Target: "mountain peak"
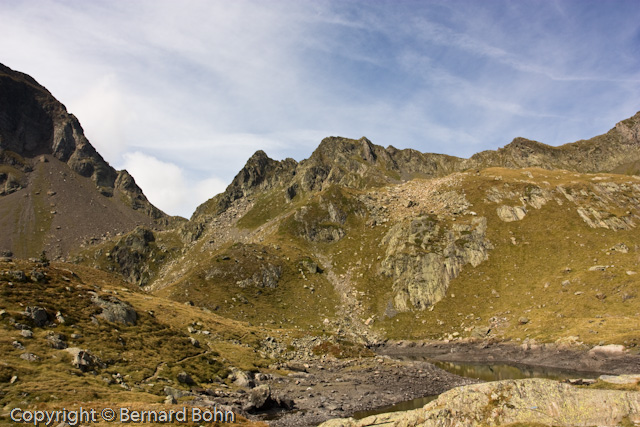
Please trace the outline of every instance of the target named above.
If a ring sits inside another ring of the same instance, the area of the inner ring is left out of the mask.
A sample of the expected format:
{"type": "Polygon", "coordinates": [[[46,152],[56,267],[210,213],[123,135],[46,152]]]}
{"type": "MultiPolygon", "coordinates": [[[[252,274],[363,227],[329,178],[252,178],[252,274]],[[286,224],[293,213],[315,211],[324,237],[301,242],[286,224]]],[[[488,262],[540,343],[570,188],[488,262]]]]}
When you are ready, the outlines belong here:
{"type": "Polygon", "coordinates": [[[0,231],[0,250],[4,246],[11,248],[20,256],[36,255],[45,247],[53,255],[65,255],[72,246],[78,246],[81,241],[114,229],[124,231],[141,224],[150,225],[154,220],[166,218],[165,214],[150,203],[127,171],[118,172],[108,164],[87,139],[79,122],[49,91],[27,75],[0,64],[0,165],[2,169],[0,176],[0,213],[7,218],[15,217],[24,226],[0,231]],[[74,224],[75,230],[67,229],[58,220],[62,211],[75,218],[74,224]],[[27,236],[32,228],[40,230],[38,240],[27,236]],[[105,218],[95,223],[97,217],[105,218]]]}

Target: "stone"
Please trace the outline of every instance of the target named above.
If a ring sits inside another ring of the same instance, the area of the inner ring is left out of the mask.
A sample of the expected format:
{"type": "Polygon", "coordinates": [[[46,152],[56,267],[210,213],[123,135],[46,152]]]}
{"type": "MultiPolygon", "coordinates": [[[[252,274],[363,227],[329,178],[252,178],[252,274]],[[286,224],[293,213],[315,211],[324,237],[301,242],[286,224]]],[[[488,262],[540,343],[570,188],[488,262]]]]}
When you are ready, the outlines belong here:
{"type": "Polygon", "coordinates": [[[358,420],[352,418],[329,420],[318,427],[363,427],[384,426],[421,427],[474,427],[480,425],[548,425],[551,419],[554,426],[617,426],[625,416],[637,420],[640,403],[640,393],[628,391],[581,388],[547,379],[524,379],[490,382],[458,387],[441,394],[438,398],[419,409],[375,415],[358,420]]]}
{"type": "Polygon", "coordinates": [[[276,288],[279,280],[282,274],[282,267],[271,264],[264,265],[261,265],[259,271],[256,272],[251,276],[243,280],[238,281],[237,284],[242,288],[252,286],[260,288],[276,288]]]}
{"type": "Polygon", "coordinates": [[[179,374],[178,372],[177,378],[178,382],[189,385],[193,385],[196,383],[193,379],[188,373],[184,372],[180,372],[179,374]]]}
{"type": "Polygon", "coordinates": [[[98,357],[94,355],[89,351],[75,347],[71,347],[64,350],[72,355],[72,364],[75,368],[79,369],[83,372],[87,372],[93,370],[97,368],[102,368],[105,366],[98,357]]]}
{"type": "Polygon", "coordinates": [[[259,410],[264,408],[271,395],[270,388],[268,385],[261,385],[256,387],[249,392],[248,400],[246,404],[243,406],[243,410],[250,412],[259,410]]]}
{"type": "Polygon", "coordinates": [[[17,349],[19,350],[23,350],[25,349],[24,345],[20,342],[16,340],[15,339],[12,343],[12,346],[17,349]]]}
{"type": "Polygon", "coordinates": [[[27,325],[17,322],[13,325],[15,329],[20,330],[30,330],[30,327],[27,325]]]}
{"type": "Polygon", "coordinates": [[[45,309],[41,307],[35,306],[30,306],[26,308],[24,313],[26,317],[30,318],[36,326],[41,327],[47,323],[48,319],[48,315],[45,309]]]}
{"type": "Polygon", "coordinates": [[[65,323],[65,319],[59,310],[58,312],[57,310],[56,315],[56,321],[61,324],[63,324],[65,323]]]}
{"type": "Polygon", "coordinates": [[[623,243],[619,243],[610,248],[610,251],[614,251],[622,253],[626,253],[625,254],[629,252],[629,248],[623,243]]]}
{"type": "Polygon", "coordinates": [[[523,316],[518,319],[518,323],[522,325],[527,324],[529,323],[530,319],[526,317],[523,316]]]}
{"type": "Polygon", "coordinates": [[[608,345],[601,345],[595,346],[589,350],[590,354],[606,356],[621,355],[626,352],[624,345],[610,344],[608,345]]]}
{"type": "Polygon", "coordinates": [[[9,271],[5,274],[8,276],[14,281],[19,282],[26,282],[27,278],[26,279],[26,274],[21,270],[15,270],[13,271],[9,271]]]}
{"type": "Polygon", "coordinates": [[[300,262],[301,268],[306,272],[311,274],[315,274],[321,272],[319,267],[318,264],[310,260],[304,260],[300,262]]]}
{"type": "Polygon", "coordinates": [[[20,355],[21,360],[22,359],[31,362],[35,362],[40,360],[40,358],[36,355],[32,353],[24,353],[20,355]]]}
{"type": "Polygon", "coordinates": [[[232,368],[230,376],[234,384],[238,386],[247,388],[251,388],[255,386],[252,376],[252,374],[235,368],[232,368]]]}
{"type": "Polygon", "coordinates": [[[472,330],[471,335],[472,337],[477,338],[484,338],[488,336],[491,330],[491,328],[490,327],[482,326],[477,326],[472,330]]]}
{"type": "Polygon", "coordinates": [[[164,392],[167,397],[172,397],[174,400],[182,397],[191,395],[191,393],[186,391],[180,390],[177,389],[169,386],[164,387],[164,392]]]}
{"type": "Polygon", "coordinates": [[[177,402],[176,398],[173,396],[169,395],[165,397],[164,404],[168,405],[172,404],[176,404],[177,402]]]}
{"type": "Polygon", "coordinates": [[[33,337],[33,333],[31,330],[27,329],[22,329],[20,332],[21,335],[25,338],[31,338],[33,337]]]}
{"type": "Polygon", "coordinates": [[[46,281],[46,276],[44,272],[42,270],[36,269],[32,269],[29,275],[32,281],[37,283],[46,281]]]}
{"type": "Polygon", "coordinates": [[[600,380],[611,384],[628,385],[633,385],[637,384],[640,380],[640,375],[621,375],[617,376],[607,375],[601,375],[599,378],[600,380]]]}
{"type": "Polygon", "coordinates": [[[505,222],[512,222],[521,220],[525,217],[527,212],[525,206],[518,206],[514,207],[502,205],[497,208],[497,214],[500,219],[505,222]]]}
{"type": "Polygon", "coordinates": [[[135,325],[138,317],[136,311],[128,304],[113,296],[108,296],[104,298],[94,295],[92,298],[92,302],[102,308],[102,312],[98,316],[110,322],[119,323],[127,325],[135,325]]]}
{"type": "Polygon", "coordinates": [[[64,335],[60,334],[51,334],[46,337],[46,339],[48,344],[51,348],[56,349],[63,349],[67,348],[67,344],[66,344],[64,335]]]}

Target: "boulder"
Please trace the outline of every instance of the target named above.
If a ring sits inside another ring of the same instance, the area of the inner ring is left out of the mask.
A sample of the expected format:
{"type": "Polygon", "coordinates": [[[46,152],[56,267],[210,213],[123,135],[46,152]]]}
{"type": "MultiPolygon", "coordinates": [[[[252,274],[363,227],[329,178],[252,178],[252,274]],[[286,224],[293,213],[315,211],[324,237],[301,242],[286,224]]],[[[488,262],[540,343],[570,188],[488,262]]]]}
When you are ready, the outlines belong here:
{"type": "Polygon", "coordinates": [[[22,359],[31,362],[39,361],[40,359],[38,356],[32,353],[24,353],[20,355],[21,360],[22,359]]]}
{"type": "Polygon", "coordinates": [[[243,407],[244,410],[250,412],[254,411],[258,411],[264,408],[271,395],[270,388],[268,385],[261,385],[256,387],[249,392],[248,401],[243,407]]]}
{"type": "Polygon", "coordinates": [[[31,319],[36,326],[41,327],[47,323],[48,319],[48,315],[45,309],[41,307],[35,306],[28,306],[24,312],[25,316],[31,319]]]}
{"type": "Polygon", "coordinates": [[[4,274],[11,280],[18,282],[26,282],[26,275],[24,271],[20,270],[12,270],[14,271],[9,271],[4,274]]]}
{"type": "Polygon", "coordinates": [[[472,331],[471,336],[477,338],[484,338],[488,336],[491,330],[491,328],[490,327],[482,326],[477,326],[479,327],[475,327],[472,331]]]}
{"type": "Polygon", "coordinates": [[[67,348],[67,343],[63,340],[65,340],[65,336],[61,334],[51,334],[46,337],[46,339],[48,344],[51,348],[56,349],[63,349],[67,348]]]}
{"type": "Polygon", "coordinates": [[[636,374],[634,375],[621,375],[617,376],[611,375],[602,375],[598,378],[602,381],[612,384],[625,385],[637,385],[640,381],[640,374],[636,374]]]}
{"type": "Polygon", "coordinates": [[[238,385],[237,386],[250,388],[256,386],[253,380],[253,376],[250,372],[246,372],[232,367],[232,371],[230,377],[234,384],[238,385]]]}
{"type": "Polygon", "coordinates": [[[527,212],[525,207],[521,206],[512,207],[510,206],[502,205],[497,208],[497,214],[500,219],[505,222],[512,222],[521,220],[525,217],[527,212]]]}
{"type": "Polygon", "coordinates": [[[248,399],[242,410],[252,413],[262,412],[273,409],[285,409],[290,410],[294,408],[295,404],[292,399],[285,397],[280,397],[272,395],[269,385],[261,385],[256,387],[249,392],[248,399]]]}
{"type": "Polygon", "coordinates": [[[102,312],[98,316],[110,322],[119,323],[127,325],[135,325],[137,321],[137,313],[130,305],[113,296],[109,296],[103,299],[95,294],[92,298],[92,302],[102,308],[102,312]]]}
{"type": "Polygon", "coordinates": [[[30,277],[32,281],[37,283],[46,281],[46,276],[44,272],[42,270],[38,269],[34,269],[30,271],[30,277]]]}
{"type": "Polygon", "coordinates": [[[180,372],[179,374],[178,372],[177,378],[178,382],[189,385],[193,385],[196,383],[193,379],[188,373],[184,372],[180,372]]]}
{"type": "Polygon", "coordinates": [[[621,355],[625,353],[625,349],[624,345],[608,344],[610,345],[603,345],[595,346],[589,350],[589,353],[593,355],[611,356],[614,355],[621,355]]]}
{"type": "Polygon", "coordinates": [[[82,349],[76,347],[66,348],[66,351],[71,354],[73,358],[71,363],[75,368],[79,369],[84,372],[88,372],[97,368],[102,368],[105,366],[97,356],[93,355],[90,351],[82,349]]]}

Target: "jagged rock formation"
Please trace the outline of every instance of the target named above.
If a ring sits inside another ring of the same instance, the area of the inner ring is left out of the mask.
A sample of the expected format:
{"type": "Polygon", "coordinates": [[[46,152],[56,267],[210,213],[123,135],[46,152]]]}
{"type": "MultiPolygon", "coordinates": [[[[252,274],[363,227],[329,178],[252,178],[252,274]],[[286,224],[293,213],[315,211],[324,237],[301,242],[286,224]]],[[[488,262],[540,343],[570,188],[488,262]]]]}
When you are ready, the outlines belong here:
{"type": "Polygon", "coordinates": [[[640,159],[640,113],[636,113],[633,117],[619,122],[607,133],[588,140],[583,140],[554,147],[539,142],[521,138],[515,138],[510,144],[496,151],[484,151],[474,155],[464,163],[464,167],[471,168],[494,166],[514,168],[539,167],[546,169],[561,169],[585,173],[608,172],[627,169],[640,159]]]}
{"type": "Polygon", "coordinates": [[[286,186],[287,199],[291,199],[301,191],[319,191],[332,185],[360,188],[368,186],[378,186],[418,177],[429,178],[444,176],[454,172],[492,167],[561,169],[585,173],[608,172],[619,170],[629,170],[630,166],[640,161],[640,112],[630,118],[620,122],[606,134],[556,147],[523,138],[516,138],[509,144],[495,151],[489,150],[478,153],[467,160],[447,155],[420,152],[410,149],[399,150],[392,146],[385,148],[375,145],[365,137],[355,140],[338,137],[326,137],[309,158],[298,163],[291,159],[276,161],[268,157],[262,150],[254,154],[222,195],[204,204],[195,211],[194,218],[212,210],[209,205],[214,204],[213,214],[218,214],[229,206],[232,201],[280,186],[286,186]]]}
{"type": "Polygon", "coordinates": [[[150,224],[155,220],[166,221],[166,215],[150,203],[127,171],[117,171],[109,165],[88,141],[78,120],[42,86],[29,76],[12,70],[0,63],[0,210],[3,216],[19,223],[19,227],[4,225],[0,245],[12,250],[19,256],[32,256],[45,249],[57,255],[65,255],[85,239],[100,236],[106,232],[127,231],[137,224],[150,224]],[[60,231],[65,224],[55,224],[54,216],[64,211],[65,216],[77,211],[76,224],[82,229],[81,218],[95,214],[84,209],[83,203],[69,206],[75,202],[73,192],[85,200],[105,206],[107,215],[113,217],[105,225],[93,224],[94,232],[81,230],[77,233],[60,231]],[[25,244],[32,237],[25,234],[40,234],[36,240],[25,244]],[[85,177],[94,185],[79,184],[85,177]],[[61,200],[56,203],[51,199],[55,197],[61,200]],[[22,192],[22,196],[10,197],[22,192]]]}

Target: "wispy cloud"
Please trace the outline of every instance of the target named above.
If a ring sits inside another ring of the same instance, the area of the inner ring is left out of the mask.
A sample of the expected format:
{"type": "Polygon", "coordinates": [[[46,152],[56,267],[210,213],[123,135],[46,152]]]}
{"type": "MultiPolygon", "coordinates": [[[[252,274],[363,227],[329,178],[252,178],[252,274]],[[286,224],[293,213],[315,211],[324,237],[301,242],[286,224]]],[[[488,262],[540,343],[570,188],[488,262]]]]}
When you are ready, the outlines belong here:
{"type": "Polygon", "coordinates": [[[223,189],[252,153],[261,148],[274,158],[306,158],[324,136],[370,137],[374,143],[463,156],[509,143],[517,135],[557,144],[593,136],[640,109],[639,9],[637,3],[623,0],[604,3],[563,0],[551,2],[404,1],[269,1],[141,0],[134,2],[47,0],[21,1],[0,2],[0,61],[37,79],[77,115],[92,143],[117,168],[128,168],[154,203],[169,212],[189,216],[195,206],[223,189]]]}

